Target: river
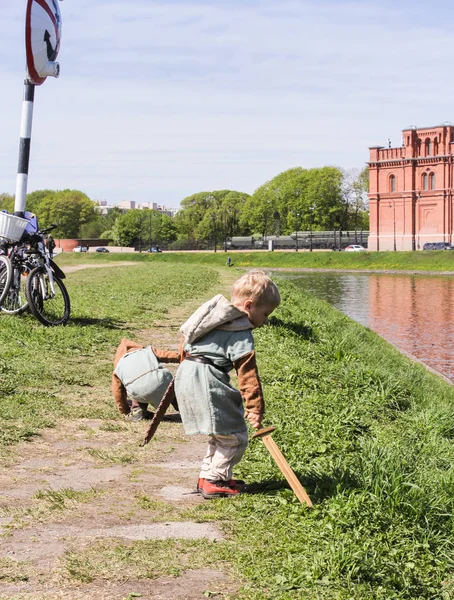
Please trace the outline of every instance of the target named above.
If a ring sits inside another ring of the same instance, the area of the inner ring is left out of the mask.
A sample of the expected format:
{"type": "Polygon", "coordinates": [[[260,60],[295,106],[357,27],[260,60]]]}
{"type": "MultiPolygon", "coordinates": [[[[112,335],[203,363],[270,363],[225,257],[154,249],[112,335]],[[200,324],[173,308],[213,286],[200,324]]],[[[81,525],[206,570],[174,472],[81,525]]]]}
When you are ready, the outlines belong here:
{"type": "Polygon", "coordinates": [[[454,278],[450,276],[348,273],[317,273],[275,272],[276,276],[290,278],[302,289],[326,301],[356,321],[370,328],[405,352],[417,358],[449,379],[454,383],[454,278]]]}

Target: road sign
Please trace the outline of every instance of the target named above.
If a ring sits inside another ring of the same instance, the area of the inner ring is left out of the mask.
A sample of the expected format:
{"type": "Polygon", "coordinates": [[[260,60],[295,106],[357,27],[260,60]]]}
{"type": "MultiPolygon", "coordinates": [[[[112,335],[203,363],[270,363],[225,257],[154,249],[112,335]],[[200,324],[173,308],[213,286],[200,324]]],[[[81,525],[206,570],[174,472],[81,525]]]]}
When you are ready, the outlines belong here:
{"type": "Polygon", "coordinates": [[[28,0],[26,14],[26,39],[27,77],[32,84],[41,85],[48,76],[59,77],[59,64],[56,60],[60,46],[62,23],[58,0],[28,0]]]}

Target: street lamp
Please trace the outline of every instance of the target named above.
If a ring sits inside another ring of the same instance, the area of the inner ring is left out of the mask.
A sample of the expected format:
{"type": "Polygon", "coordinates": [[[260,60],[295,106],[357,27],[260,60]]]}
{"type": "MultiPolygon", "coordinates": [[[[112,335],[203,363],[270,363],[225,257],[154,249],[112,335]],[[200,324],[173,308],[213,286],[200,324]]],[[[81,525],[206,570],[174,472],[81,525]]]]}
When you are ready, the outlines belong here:
{"type": "Polygon", "coordinates": [[[223,216],[224,238],[224,252],[227,252],[226,242],[227,232],[227,226],[226,219],[227,219],[226,215],[226,211],[224,210],[223,216]]]}
{"type": "Polygon", "coordinates": [[[394,253],[396,250],[396,228],[395,209],[395,200],[393,200],[393,204],[389,203],[389,207],[391,208],[392,206],[393,210],[393,222],[394,240],[393,247],[394,253]]]}
{"type": "Polygon", "coordinates": [[[296,213],[296,252],[298,252],[298,233],[300,225],[300,221],[299,216],[300,218],[300,213],[296,213]]]}
{"type": "Polygon", "coordinates": [[[216,218],[215,214],[212,214],[211,216],[213,220],[213,228],[214,246],[214,250],[215,254],[217,252],[216,239],[216,218]]]}
{"type": "Polygon", "coordinates": [[[149,217],[149,251],[151,251],[152,243],[152,210],[148,209],[150,210],[149,217]]]}
{"type": "Polygon", "coordinates": [[[310,252],[314,251],[313,250],[312,230],[313,226],[313,212],[315,207],[314,206],[310,206],[309,208],[310,212],[310,252]]]}

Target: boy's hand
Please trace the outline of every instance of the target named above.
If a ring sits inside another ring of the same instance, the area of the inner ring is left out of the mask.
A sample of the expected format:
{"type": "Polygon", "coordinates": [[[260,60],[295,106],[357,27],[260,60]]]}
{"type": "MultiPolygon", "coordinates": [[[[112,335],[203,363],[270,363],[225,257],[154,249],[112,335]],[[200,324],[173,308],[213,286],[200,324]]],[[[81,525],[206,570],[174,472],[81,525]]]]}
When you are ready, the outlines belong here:
{"type": "Polygon", "coordinates": [[[246,418],[254,429],[259,429],[263,418],[263,414],[262,413],[250,412],[250,411],[246,413],[246,418]]]}

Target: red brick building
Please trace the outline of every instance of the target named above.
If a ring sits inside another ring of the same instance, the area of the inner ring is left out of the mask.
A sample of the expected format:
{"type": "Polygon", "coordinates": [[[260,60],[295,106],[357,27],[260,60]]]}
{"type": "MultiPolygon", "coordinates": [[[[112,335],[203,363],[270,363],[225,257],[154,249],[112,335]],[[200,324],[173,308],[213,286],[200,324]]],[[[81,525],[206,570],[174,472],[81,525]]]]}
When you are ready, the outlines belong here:
{"type": "Polygon", "coordinates": [[[426,242],[439,241],[454,243],[454,125],[445,124],[428,128],[411,128],[403,130],[402,146],[394,148],[378,146],[370,148],[370,194],[370,232],[368,250],[420,250],[426,242]]]}

